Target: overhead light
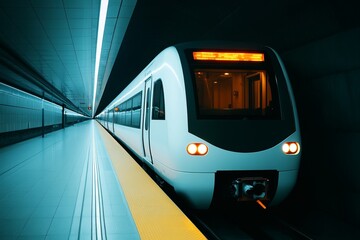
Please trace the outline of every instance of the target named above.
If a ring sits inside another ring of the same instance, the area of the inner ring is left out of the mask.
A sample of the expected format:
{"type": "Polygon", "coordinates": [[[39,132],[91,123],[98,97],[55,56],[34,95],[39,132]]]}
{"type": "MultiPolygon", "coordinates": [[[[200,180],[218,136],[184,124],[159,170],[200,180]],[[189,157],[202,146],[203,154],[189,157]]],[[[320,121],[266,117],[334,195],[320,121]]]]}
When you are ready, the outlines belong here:
{"type": "Polygon", "coordinates": [[[94,86],[93,99],[93,103],[92,110],[93,110],[92,115],[94,118],[95,112],[95,102],[97,90],[98,76],[100,62],[100,58],[101,56],[103,39],[105,26],[107,13],[108,5],[108,0],[101,0],[98,27],[97,41],[96,50],[95,69],[94,74],[94,86]]]}

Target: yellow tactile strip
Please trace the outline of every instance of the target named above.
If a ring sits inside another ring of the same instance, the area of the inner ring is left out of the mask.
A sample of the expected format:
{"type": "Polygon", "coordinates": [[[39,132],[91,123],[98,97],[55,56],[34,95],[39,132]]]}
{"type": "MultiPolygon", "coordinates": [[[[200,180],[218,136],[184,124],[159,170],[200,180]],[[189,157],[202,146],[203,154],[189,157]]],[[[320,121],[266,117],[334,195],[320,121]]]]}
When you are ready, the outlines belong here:
{"type": "Polygon", "coordinates": [[[152,239],[156,240],[165,239],[206,239],[205,237],[187,217],[152,180],[131,157],[97,122],[97,127],[104,142],[106,149],[111,160],[118,179],[126,198],[141,239],[152,239]]]}

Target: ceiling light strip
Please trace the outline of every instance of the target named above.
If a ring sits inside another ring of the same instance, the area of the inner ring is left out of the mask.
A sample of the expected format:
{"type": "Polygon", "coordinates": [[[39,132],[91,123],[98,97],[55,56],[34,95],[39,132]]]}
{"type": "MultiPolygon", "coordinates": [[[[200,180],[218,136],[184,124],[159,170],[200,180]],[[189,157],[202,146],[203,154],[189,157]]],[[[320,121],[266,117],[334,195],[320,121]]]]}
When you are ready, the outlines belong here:
{"type": "Polygon", "coordinates": [[[92,117],[94,117],[95,113],[95,102],[97,90],[98,76],[102,47],[104,32],[106,20],[108,5],[108,0],[101,0],[100,11],[98,27],[97,43],[96,50],[95,68],[94,75],[94,89],[93,96],[92,113],[92,117]]]}

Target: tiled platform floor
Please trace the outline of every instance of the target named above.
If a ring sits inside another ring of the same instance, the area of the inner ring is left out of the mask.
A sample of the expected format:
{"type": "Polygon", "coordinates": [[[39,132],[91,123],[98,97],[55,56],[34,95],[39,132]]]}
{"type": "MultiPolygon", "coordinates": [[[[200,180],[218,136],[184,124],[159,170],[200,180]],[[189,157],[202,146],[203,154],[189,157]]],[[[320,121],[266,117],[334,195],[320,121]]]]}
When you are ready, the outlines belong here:
{"type": "Polygon", "coordinates": [[[0,239],[88,239],[105,236],[109,239],[139,239],[139,235],[120,186],[117,180],[95,124],[94,120],[85,122],[48,134],[43,138],[39,137],[0,149],[0,239]]]}

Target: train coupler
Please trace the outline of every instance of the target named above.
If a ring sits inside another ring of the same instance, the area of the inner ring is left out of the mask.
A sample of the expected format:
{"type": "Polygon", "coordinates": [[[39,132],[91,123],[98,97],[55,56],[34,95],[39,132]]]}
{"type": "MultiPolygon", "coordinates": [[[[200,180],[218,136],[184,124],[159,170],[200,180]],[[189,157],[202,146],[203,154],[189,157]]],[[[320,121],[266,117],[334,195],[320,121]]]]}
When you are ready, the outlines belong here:
{"type": "Polygon", "coordinates": [[[267,200],[267,196],[269,181],[269,179],[260,177],[256,177],[252,178],[250,177],[246,177],[248,178],[239,178],[233,181],[231,185],[231,195],[238,201],[246,201],[263,200],[267,200]]]}

